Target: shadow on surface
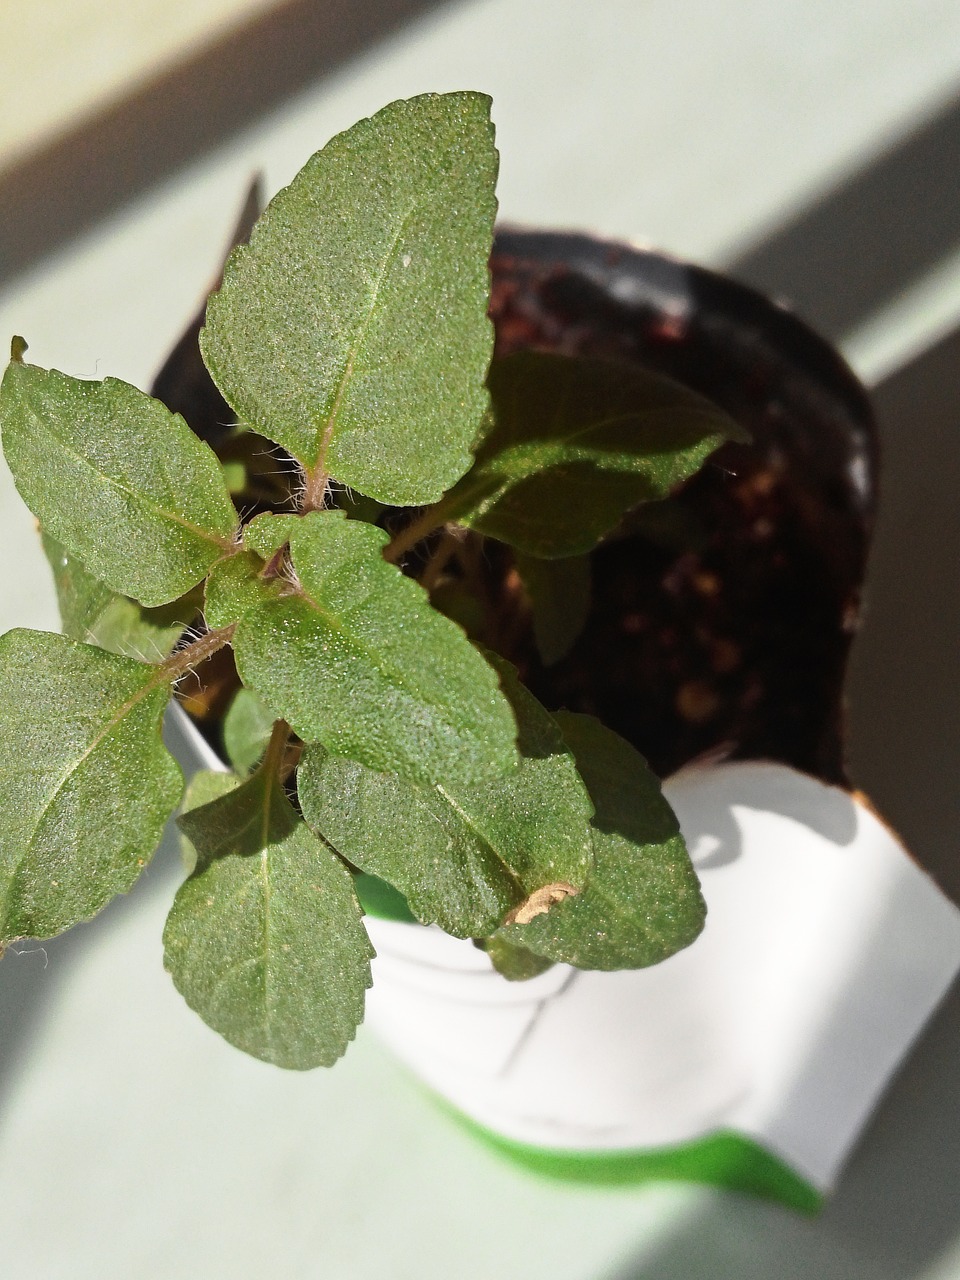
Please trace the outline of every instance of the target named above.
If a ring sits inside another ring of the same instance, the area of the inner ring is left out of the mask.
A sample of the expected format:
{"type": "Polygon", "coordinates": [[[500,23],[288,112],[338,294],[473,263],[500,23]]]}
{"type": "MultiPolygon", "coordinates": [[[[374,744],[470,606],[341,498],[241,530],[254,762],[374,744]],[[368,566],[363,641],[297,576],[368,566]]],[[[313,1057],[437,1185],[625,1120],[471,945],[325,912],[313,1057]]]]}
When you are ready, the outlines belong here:
{"type": "Polygon", "coordinates": [[[955,159],[960,152],[960,99],[881,154],[749,250],[725,265],[730,274],[776,297],[783,298],[806,319],[836,340],[960,245],[960,183],[955,159]]]}
{"type": "Polygon", "coordinates": [[[960,1112],[956,1105],[956,1064],[960,1056],[960,990],[955,990],[932,1024],[924,1040],[899,1077],[853,1159],[833,1199],[819,1216],[807,1220],[778,1206],[727,1195],[709,1196],[653,1249],[607,1274],[603,1280],[807,1280],[905,1280],[926,1273],[926,1268],[956,1236],[960,1212],[956,1191],[960,1183],[960,1112]]]}
{"type": "Polygon", "coordinates": [[[865,628],[854,646],[848,690],[851,704],[850,771],[857,785],[864,788],[921,862],[960,903],[960,786],[960,592],[960,333],[959,329],[881,385],[875,393],[883,461],[880,511],[867,578],[865,628]]]}
{"type": "MultiPolygon", "coordinates": [[[[883,494],[868,583],[867,627],[855,646],[851,677],[851,772],[953,898],[960,899],[960,863],[956,835],[960,827],[960,688],[955,675],[960,662],[960,419],[960,329],[880,386],[875,394],[884,452],[883,494]]],[[[957,1063],[960,1059],[960,987],[955,987],[887,1095],[829,1205],[818,1218],[805,1221],[776,1206],[725,1196],[709,1197],[650,1253],[627,1263],[604,1280],[744,1280],[817,1276],[822,1280],[901,1280],[920,1275],[956,1238],[960,1221],[960,1110],[957,1106],[957,1063]]]]}
{"type": "Polygon", "coordinates": [[[148,898],[160,892],[166,893],[171,901],[183,874],[177,829],[170,823],[157,852],[129,894],[118,896],[92,921],[76,926],[60,936],[40,942],[29,940],[11,946],[0,960],[0,1126],[3,1122],[5,1094],[15,1085],[20,1071],[27,1066],[32,1049],[48,1017],[56,1007],[57,997],[87,948],[95,945],[104,931],[113,929],[126,913],[139,911],[148,898]]]}
{"type": "Polygon", "coordinates": [[[393,32],[405,22],[438,6],[441,0],[289,0],[207,46],[0,175],[0,283],[14,277],[42,255],[75,236],[130,198],[242,129],[285,98],[393,32]]]}

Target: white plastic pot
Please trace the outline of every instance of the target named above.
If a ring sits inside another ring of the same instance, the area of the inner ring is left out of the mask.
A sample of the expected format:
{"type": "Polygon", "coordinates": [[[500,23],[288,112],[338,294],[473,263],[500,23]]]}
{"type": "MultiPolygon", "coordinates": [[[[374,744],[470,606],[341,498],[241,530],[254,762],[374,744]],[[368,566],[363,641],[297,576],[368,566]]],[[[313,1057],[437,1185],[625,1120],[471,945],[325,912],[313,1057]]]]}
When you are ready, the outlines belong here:
{"type": "MultiPolygon", "coordinates": [[[[490,1138],[546,1173],[601,1180],[678,1176],[754,1190],[811,1210],[831,1186],[888,1081],[960,968],[960,912],[911,859],[899,841],[862,799],[778,764],[743,762],[682,770],[664,785],[688,844],[709,906],[706,931],[690,948],[651,969],[610,973],[581,972],[559,964],[531,981],[511,984],[494,971],[485,953],[432,927],[367,916],[376,956],[366,1018],[386,1044],[437,1094],[490,1138]]],[[[178,707],[167,720],[170,745],[186,770],[224,767],[178,707]]]]}

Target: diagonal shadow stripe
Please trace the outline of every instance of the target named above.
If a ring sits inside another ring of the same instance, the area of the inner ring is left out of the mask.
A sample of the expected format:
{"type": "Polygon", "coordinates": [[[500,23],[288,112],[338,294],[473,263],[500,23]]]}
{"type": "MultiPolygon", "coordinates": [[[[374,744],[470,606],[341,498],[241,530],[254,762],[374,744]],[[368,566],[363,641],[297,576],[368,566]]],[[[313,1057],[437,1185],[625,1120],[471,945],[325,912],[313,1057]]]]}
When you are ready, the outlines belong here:
{"type": "Polygon", "coordinates": [[[78,234],[119,205],[240,130],[282,100],[395,31],[402,24],[437,7],[441,0],[290,0],[210,45],[0,174],[0,285],[19,274],[45,253],[78,234]]]}
{"type": "Polygon", "coordinates": [[[960,829],[960,686],[955,675],[960,658],[960,515],[956,497],[960,484],[960,327],[879,385],[874,392],[883,461],[881,499],[866,588],[866,625],[854,645],[848,682],[851,774],[904,839],[920,862],[955,900],[960,903],[960,870],[955,833],[960,829]]]}
{"type": "Polygon", "coordinates": [[[959,245],[960,237],[960,98],[949,103],[939,114],[884,151],[758,244],[724,266],[732,275],[773,296],[782,298],[829,337],[840,338],[959,245]]]}

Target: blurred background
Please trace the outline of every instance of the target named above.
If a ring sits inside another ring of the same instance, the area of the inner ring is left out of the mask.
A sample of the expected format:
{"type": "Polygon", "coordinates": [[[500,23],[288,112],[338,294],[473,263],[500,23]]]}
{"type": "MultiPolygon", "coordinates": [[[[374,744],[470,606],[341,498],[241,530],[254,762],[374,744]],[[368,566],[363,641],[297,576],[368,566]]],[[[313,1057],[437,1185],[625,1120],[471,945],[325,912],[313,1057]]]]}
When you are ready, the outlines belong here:
{"type": "MultiPolygon", "coordinates": [[[[398,96],[470,87],[492,93],[502,157],[501,214],[510,222],[589,230],[650,243],[731,273],[791,304],[838,343],[874,392],[885,458],[881,513],[871,566],[866,624],[856,645],[850,682],[851,772],[941,883],[960,899],[960,651],[960,6],[947,0],[879,0],[859,6],[804,0],[669,3],[658,0],[322,0],[35,0],[27,6],[0,0],[0,335],[24,333],[33,359],[81,376],[118,375],[145,387],[211,281],[250,176],[261,171],[271,194],[334,132],[398,96]]],[[[332,1074],[291,1079],[239,1060],[187,1020],[161,969],[158,943],[166,875],[161,860],[135,906],[119,902],[100,926],[4,962],[0,990],[0,1257],[36,1276],[170,1276],[178,1266],[205,1277],[252,1276],[271,1263],[292,1276],[627,1277],[960,1277],[960,1141],[957,1094],[960,1007],[954,994],[895,1084],[830,1208],[815,1222],[721,1192],[672,1187],[591,1191],[538,1183],[462,1135],[366,1038],[332,1074]]],[[[58,626],[49,577],[7,472],[0,473],[0,625],[58,626]]]]}

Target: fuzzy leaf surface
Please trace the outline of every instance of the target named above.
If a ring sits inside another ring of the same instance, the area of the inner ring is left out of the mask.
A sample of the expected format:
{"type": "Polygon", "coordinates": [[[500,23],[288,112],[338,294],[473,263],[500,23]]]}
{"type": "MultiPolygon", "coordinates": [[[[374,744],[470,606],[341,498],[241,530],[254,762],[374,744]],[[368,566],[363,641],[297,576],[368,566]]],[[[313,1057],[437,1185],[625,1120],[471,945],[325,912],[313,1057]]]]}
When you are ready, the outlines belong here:
{"type": "Polygon", "coordinates": [[[4,452],[21,496],[47,531],[84,565],[88,572],[117,592],[153,607],[171,602],[199,582],[228,546],[239,522],[214,452],[191,432],[185,421],[139,390],[114,378],[93,383],[14,361],[8,366],[0,391],[0,419],[4,452]]]}
{"type": "Polygon", "coordinates": [[[320,742],[333,754],[419,781],[472,781],[506,773],[516,762],[514,717],[493,670],[457,626],[431,608],[424,590],[381,557],[388,535],[380,529],[333,510],[311,513],[298,521],[290,536],[291,557],[302,591],[260,605],[245,614],[232,640],[241,680],[307,742],[320,742]]]}
{"type": "Polygon", "coordinates": [[[272,771],[261,770],[211,803],[185,812],[178,822],[198,853],[195,870],[178,891],[164,931],[164,963],[188,1004],[217,1032],[249,1054],[284,1067],[302,1070],[334,1063],[346,1049],[362,1019],[365,989],[370,985],[371,948],[349,872],[298,818],[272,771]]]}
{"type": "Polygon", "coordinates": [[[183,633],[194,620],[198,612],[199,601],[195,591],[167,605],[149,608],[118,594],[87,572],[78,559],[70,554],[45,532],[42,539],[44,551],[52,569],[63,630],[70,638],[97,646],[110,652],[151,662],[160,661],[169,654],[183,633]]]}
{"type": "Polygon", "coordinates": [[[702,930],[706,911],[697,878],[673,813],[661,793],[659,782],[633,747],[593,718],[563,711],[556,718],[575,758],[596,810],[592,824],[594,864],[586,889],[578,896],[565,899],[524,925],[511,924],[502,931],[503,938],[548,958],[586,969],[612,970],[644,967],[661,961],[690,944],[702,930]]]}
{"type": "Polygon", "coordinates": [[[224,718],[223,727],[224,745],[230,762],[242,773],[249,772],[258,762],[266,749],[275,718],[259,698],[249,690],[241,687],[234,697],[224,718]]]}
{"type": "Polygon", "coordinates": [[[542,886],[562,882],[578,888],[586,882],[591,863],[590,802],[555,721],[518,680],[512,668],[501,662],[504,689],[510,698],[519,726],[520,766],[509,775],[467,786],[453,778],[432,786],[417,786],[350,761],[337,760],[319,748],[307,747],[298,774],[298,792],[305,819],[354,865],[391,883],[403,893],[415,915],[425,923],[436,923],[456,937],[477,937],[493,933],[509,913],[542,886]]]}
{"type": "MultiPolygon", "coordinates": [[[[187,812],[209,804],[237,788],[241,783],[242,779],[234,773],[218,770],[201,770],[196,772],[188,783],[181,806],[181,815],[187,812]]],[[[199,852],[181,826],[179,833],[179,841],[181,860],[185,873],[189,876],[195,870],[199,859],[199,852]]]]}
{"type": "Polygon", "coordinates": [[[114,895],[128,891],[157,846],[165,823],[180,799],[183,775],[162,743],[159,726],[171,689],[158,669],[51,633],[13,630],[0,637],[0,948],[18,937],[50,937],[96,914],[114,895]]]}
{"type": "Polygon", "coordinates": [[[245,550],[215,564],[207,579],[205,587],[204,615],[208,627],[215,628],[225,627],[237,621],[253,608],[277,596],[281,585],[277,580],[261,580],[260,573],[264,566],[259,556],[245,550]]]}
{"type": "Polygon", "coordinates": [[[538,650],[545,664],[550,665],[558,661],[570,651],[587,621],[591,602],[591,574],[589,557],[581,556],[552,560],[545,560],[516,553],[515,564],[530,601],[534,636],[538,650]]]}
{"type": "Polygon", "coordinates": [[[287,542],[291,534],[298,524],[301,517],[296,514],[277,514],[266,512],[255,517],[244,529],[243,539],[245,548],[255,553],[267,561],[287,542]]]}
{"type": "Polygon", "coordinates": [[[475,465],[452,492],[445,508],[457,520],[534,556],[556,558],[588,553],[636,504],[662,498],[697,471],[703,462],[725,439],[745,439],[744,431],[716,405],[673,380],[631,364],[520,351],[492,364],[489,379],[494,422],[478,449],[475,465]]]}
{"type": "Polygon", "coordinates": [[[487,310],[497,162],[487,96],[456,92],[396,102],[334,138],[268,206],[246,246],[237,249],[228,261],[221,290],[210,299],[200,345],[214,379],[239,416],[311,469],[320,465],[338,480],[381,502],[412,506],[437,500],[470,466],[470,450],[488,404],[484,381],[494,342],[487,310]]]}

